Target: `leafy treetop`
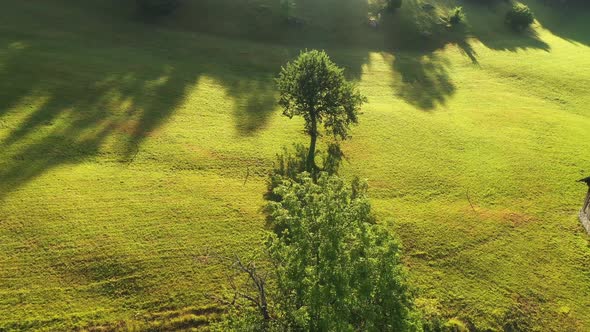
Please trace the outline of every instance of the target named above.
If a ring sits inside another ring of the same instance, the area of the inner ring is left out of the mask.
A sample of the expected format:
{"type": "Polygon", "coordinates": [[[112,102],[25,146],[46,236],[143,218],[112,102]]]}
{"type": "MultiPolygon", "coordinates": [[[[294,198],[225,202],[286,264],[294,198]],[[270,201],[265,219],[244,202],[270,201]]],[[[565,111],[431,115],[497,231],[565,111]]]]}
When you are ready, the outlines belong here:
{"type": "Polygon", "coordinates": [[[279,293],[276,317],[280,317],[284,330],[327,331],[411,331],[413,324],[411,302],[400,260],[400,247],[388,233],[375,223],[366,194],[366,185],[357,180],[349,186],[340,178],[322,173],[316,184],[305,172],[298,181],[286,181],[275,190],[282,198],[281,202],[271,202],[272,220],[282,225],[283,233],[270,235],[269,251],[276,270],[279,293]]]}

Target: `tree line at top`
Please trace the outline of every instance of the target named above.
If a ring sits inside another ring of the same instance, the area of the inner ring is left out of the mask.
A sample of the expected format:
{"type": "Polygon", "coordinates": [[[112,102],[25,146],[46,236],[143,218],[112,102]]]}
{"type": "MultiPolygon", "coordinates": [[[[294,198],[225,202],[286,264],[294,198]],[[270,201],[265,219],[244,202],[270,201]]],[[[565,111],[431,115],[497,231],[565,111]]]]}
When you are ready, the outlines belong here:
{"type": "MultiPolygon", "coordinates": [[[[139,11],[141,15],[152,18],[165,16],[170,14],[182,5],[182,2],[188,0],[135,0],[139,11]]],[[[518,32],[527,28],[533,23],[535,18],[534,14],[527,5],[517,2],[513,2],[512,7],[505,13],[505,23],[518,32]]],[[[394,13],[403,6],[405,0],[370,0],[372,10],[379,13],[394,13]]],[[[448,22],[450,26],[458,25],[464,21],[465,14],[460,6],[450,9],[448,17],[442,18],[448,22]]],[[[587,0],[539,0],[546,4],[556,8],[565,7],[572,5],[579,5],[588,4],[587,0]]],[[[286,20],[292,23],[299,24],[301,20],[291,17],[292,8],[296,3],[292,0],[275,0],[280,2],[280,6],[284,9],[286,20]]],[[[512,2],[511,0],[465,0],[474,3],[479,3],[483,5],[491,5],[502,2],[512,2]]],[[[433,6],[427,3],[423,7],[433,6]]]]}

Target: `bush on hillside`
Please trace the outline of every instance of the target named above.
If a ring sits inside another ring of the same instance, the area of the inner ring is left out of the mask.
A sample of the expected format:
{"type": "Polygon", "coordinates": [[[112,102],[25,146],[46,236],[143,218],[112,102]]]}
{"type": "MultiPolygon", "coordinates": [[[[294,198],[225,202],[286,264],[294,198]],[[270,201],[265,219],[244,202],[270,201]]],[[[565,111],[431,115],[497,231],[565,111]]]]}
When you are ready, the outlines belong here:
{"type": "Polygon", "coordinates": [[[515,4],[510,10],[507,14],[506,19],[507,24],[512,28],[517,31],[521,31],[529,27],[534,21],[534,15],[532,11],[531,11],[529,7],[523,4],[515,4]]]}
{"type": "Polygon", "coordinates": [[[387,3],[386,9],[391,12],[395,12],[397,9],[401,8],[402,4],[402,0],[388,0],[387,3]]]}
{"type": "Polygon", "coordinates": [[[167,15],[173,12],[177,8],[179,4],[179,0],[136,0],[138,8],[142,14],[150,16],[162,16],[167,15]]]}
{"type": "Polygon", "coordinates": [[[449,16],[449,22],[451,26],[455,26],[463,22],[465,18],[465,15],[462,7],[458,6],[460,7],[455,7],[451,12],[449,16]]]}

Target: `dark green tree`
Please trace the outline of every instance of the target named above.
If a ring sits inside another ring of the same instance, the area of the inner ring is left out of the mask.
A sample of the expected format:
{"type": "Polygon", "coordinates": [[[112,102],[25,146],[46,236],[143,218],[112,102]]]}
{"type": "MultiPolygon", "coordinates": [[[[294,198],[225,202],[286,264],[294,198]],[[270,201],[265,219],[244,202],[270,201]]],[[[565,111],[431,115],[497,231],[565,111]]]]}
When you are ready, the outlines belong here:
{"type": "Polygon", "coordinates": [[[465,15],[463,9],[464,8],[459,6],[452,9],[449,15],[448,21],[451,26],[456,26],[462,23],[465,19],[465,15]]]}
{"type": "Polygon", "coordinates": [[[519,3],[517,3],[510,9],[506,16],[506,23],[512,28],[517,31],[521,31],[529,27],[533,23],[535,18],[533,13],[527,5],[519,3]]]}
{"type": "Polygon", "coordinates": [[[290,117],[301,116],[305,121],[305,131],[310,137],[310,143],[306,165],[306,170],[312,174],[316,174],[315,156],[317,140],[320,135],[320,125],[323,124],[325,130],[337,139],[347,139],[350,125],[358,122],[358,113],[366,98],[362,96],[354,84],[346,80],[343,69],[334,64],[326,53],[322,51],[313,50],[301,53],[299,57],[282,68],[277,81],[280,97],[279,103],[284,109],[283,115],[290,117]]]}
{"type": "Polygon", "coordinates": [[[316,184],[308,175],[304,175],[297,181],[286,181],[275,190],[283,199],[279,202],[270,202],[270,212],[275,223],[283,224],[283,232],[271,235],[268,245],[270,255],[276,274],[277,295],[275,313],[283,330],[310,331],[403,331],[412,330],[413,324],[411,302],[400,260],[400,247],[385,230],[375,223],[366,194],[366,184],[355,180],[351,186],[339,178],[322,173],[316,184]]]}
{"type": "Polygon", "coordinates": [[[387,5],[386,9],[391,12],[394,12],[401,8],[402,4],[402,0],[387,0],[387,5]]]}

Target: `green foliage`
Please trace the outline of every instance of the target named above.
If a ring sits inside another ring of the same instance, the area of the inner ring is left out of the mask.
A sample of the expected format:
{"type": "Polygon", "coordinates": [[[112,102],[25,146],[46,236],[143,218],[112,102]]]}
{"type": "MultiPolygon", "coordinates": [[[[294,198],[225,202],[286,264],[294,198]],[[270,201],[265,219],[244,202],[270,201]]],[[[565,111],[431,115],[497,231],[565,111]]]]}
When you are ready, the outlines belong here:
{"type": "Polygon", "coordinates": [[[449,16],[449,23],[453,26],[457,25],[463,22],[465,18],[465,13],[464,15],[463,7],[459,6],[452,9],[449,16]]]}
{"type": "MultiPolygon", "coordinates": [[[[266,195],[266,199],[278,201],[280,199],[273,192],[285,179],[296,181],[301,173],[305,171],[308,151],[303,144],[295,144],[292,150],[283,147],[283,153],[277,154],[273,169],[271,170],[268,181],[268,191],[266,195]]],[[[337,174],[340,167],[345,156],[338,143],[332,142],[328,146],[326,151],[318,151],[317,155],[322,161],[318,168],[321,171],[331,175],[337,174]]]]}
{"type": "Polygon", "coordinates": [[[179,0],[137,0],[137,5],[141,13],[150,16],[160,16],[167,15],[173,12],[177,8],[179,4],[179,0]]]}
{"type": "Polygon", "coordinates": [[[239,307],[232,307],[220,321],[214,323],[209,326],[209,330],[217,332],[225,332],[229,331],[244,332],[255,332],[266,331],[264,332],[274,331],[278,332],[283,331],[277,321],[271,323],[263,321],[264,320],[253,307],[243,306],[239,307]]]}
{"type": "Polygon", "coordinates": [[[350,125],[358,122],[358,113],[361,106],[366,100],[360,93],[354,84],[346,80],[343,69],[334,64],[326,53],[322,51],[313,50],[306,52],[302,52],[297,59],[283,67],[276,81],[280,95],[279,103],[284,109],[283,114],[288,117],[301,116],[305,121],[305,130],[311,139],[306,168],[308,172],[315,172],[315,157],[316,141],[320,133],[318,126],[322,123],[327,131],[336,138],[347,139],[350,125]]]}
{"type": "Polygon", "coordinates": [[[470,331],[468,327],[460,320],[457,318],[451,318],[444,324],[442,330],[446,332],[446,331],[451,332],[468,332],[470,331]]]}
{"type": "Polygon", "coordinates": [[[342,179],[324,173],[315,184],[309,176],[304,175],[297,181],[286,181],[274,191],[283,198],[280,202],[270,202],[270,210],[273,221],[284,229],[280,234],[273,234],[268,243],[270,256],[275,265],[279,288],[278,313],[284,327],[289,330],[338,331],[370,330],[379,331],[404,331],[411,327],[411,301],[400,259],[400,247],[385,230],[376,224],[366,193],[366,183],[357,180],[348,186],[342,179]]]}
{"type": "Polygon", "coordinates": [[[512,28],[518,31],[521,31],[529,27],[534,21],[534,15],[528,6],[520,3],[518,3],[513,5],[513,6],[507,14],[506,19],[507,24],[512,28]]]}
{"type": "Polygon", "coordinates": [[[281,185],[285,179],[296,180],[298,175],[302,173],[306,170],[308,150],[303,144],[295,144],[292,152],[284,146],[283,153],[277,154],[273,169],[270,172],[267,184],[267,192],[264,197],[269,200],[276,201],[280,201],[280,196],[274,193],[274,189],[281,185]]]}

